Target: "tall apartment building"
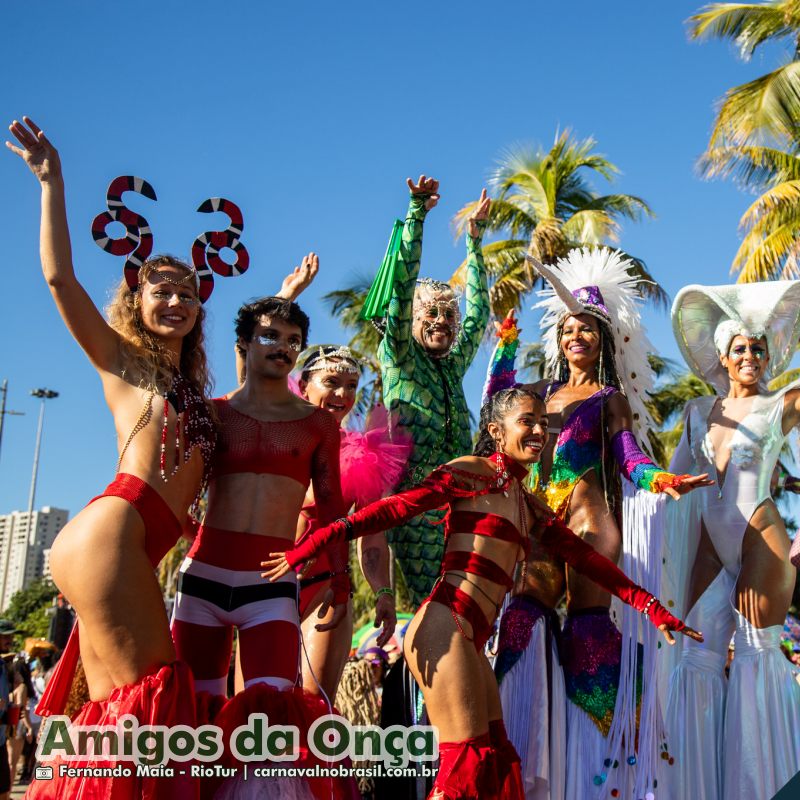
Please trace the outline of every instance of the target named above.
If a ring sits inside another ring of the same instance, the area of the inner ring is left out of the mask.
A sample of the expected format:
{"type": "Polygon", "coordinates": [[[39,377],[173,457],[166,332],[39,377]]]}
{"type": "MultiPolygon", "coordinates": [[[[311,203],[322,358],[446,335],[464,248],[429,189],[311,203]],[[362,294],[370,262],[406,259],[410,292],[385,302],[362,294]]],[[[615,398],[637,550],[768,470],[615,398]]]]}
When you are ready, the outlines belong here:
{"type": "Polygon", "coordinates": [[[28,586],[35,580],[49,573],[49,550],[57,534],[67,522],[69,511],[44,505],[41,510],[32,512],[30,520],[28,512],[14,511],[9,514],[0,515],[0,612],[6,609],[11,598],[15,592],[28,586]]]}

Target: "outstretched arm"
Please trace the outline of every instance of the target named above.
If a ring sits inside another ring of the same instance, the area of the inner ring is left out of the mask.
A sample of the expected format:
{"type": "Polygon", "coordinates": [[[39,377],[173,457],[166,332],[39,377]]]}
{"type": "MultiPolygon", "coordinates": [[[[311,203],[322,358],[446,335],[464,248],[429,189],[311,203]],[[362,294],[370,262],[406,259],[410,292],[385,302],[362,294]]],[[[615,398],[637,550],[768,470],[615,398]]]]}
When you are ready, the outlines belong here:
{"type": "Polygon", "coordinates": [[[696,488],[713,485],[707,473],[695,476],[686,474],[678,475],[668,472],[655,464],[649,456],[642,451],[631,430],[632,424],[630,405],[622,394],[614,394],[609,401],[609,420],[608,429],[613,453],[621,472],[638,488],[654,493],[664,492],[677,500],[682,495],[696,488]]]}
{"type": "Polygon", "coordinates": [[[29,117],[23,117],[23,124],[15,120],[9,128],[20,147],[6,141],[7,147],[23,159],[41,185],[40,255],[44,275],[62,318],[70,331],[96,368],[107,371],[118,372],[120,352],[120,337],[106,322],[84,289],[75,277],[66,212],[64,185],[59,154],[41,129],[29,117]]]}
{"type": "Polygon", "coordinates": [[[421,175],[416,184],[407,178],[407,183],[411,194],[411,198],[402,234],[401,256],[398,260],[391,297],[386,315],[386,329],[382,345],[396,362],[405,359],[410,347],[412,335],[413,301],[420,265],[424,219],[429,211],[437,204],[439,183],[434,179],[421,175]]]}
{"type": "Polygon", "coordinates": [[[653,625],[661,630],[669,643],[673,645],[674,639],[669,632],[678,631],[699,641],[703,640],[702,635],[687,626],[668,611],[655,596],[633,582],[611,561],[597,552],[550,512],[539,508],[535,500],[528,500],[537,518],[536,533],[542,543],[572,567],[627,604],[648,616],[653,625]]]}
{"type": "Polygon", "coordinates": [[[446,505],[451,498],[447,490],[451,473],[447,467],[434,470],[420,485],[370,504],[347,517],[339,519],[329,525],[318,528],[300,544],[283,553],[270,553],[271,558],[261,564],[268,569],[261,575],[274,581],[300,564],[312,558],[324,548],[336,542],[346,541],[381,532],[400,525],[425,512],[446,505]]]}
{"type": "Polygon", "coordinates": [[[471,363],[483,337],[489,319],[490,309],[486,270],[482,248],[482,239],[486,226],[491,201],[483,189],[474,213],[468,220],[467,237],[466,311],[458,341],[453,349],[453,356],[459,359],[464,374],[471,363]]]}

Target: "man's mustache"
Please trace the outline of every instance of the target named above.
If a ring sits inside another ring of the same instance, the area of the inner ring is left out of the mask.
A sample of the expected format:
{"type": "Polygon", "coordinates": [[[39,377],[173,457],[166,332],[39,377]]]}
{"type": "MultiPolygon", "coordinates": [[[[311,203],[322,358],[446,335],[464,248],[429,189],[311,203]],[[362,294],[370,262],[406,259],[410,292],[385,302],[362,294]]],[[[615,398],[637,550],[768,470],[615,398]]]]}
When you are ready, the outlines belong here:
{"type": "Polygon", "coordinates": [[[266,356],[267,359],[272,360],[278,361],[278,360],[282,361],[287,364],[291,364],[291,359],[287,355],[278,353],[273,355],[266,356]]]}

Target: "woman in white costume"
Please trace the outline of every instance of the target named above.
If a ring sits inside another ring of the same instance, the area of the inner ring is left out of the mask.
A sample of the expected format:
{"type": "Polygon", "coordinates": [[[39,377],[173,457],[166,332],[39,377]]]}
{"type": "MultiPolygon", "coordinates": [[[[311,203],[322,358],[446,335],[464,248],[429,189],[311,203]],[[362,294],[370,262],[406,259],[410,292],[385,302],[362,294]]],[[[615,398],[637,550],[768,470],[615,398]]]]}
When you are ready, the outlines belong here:
{"type": "Polygon", "coordinates": [[[670,776],[673,796],[695,800],[769,800],[800,768],[800,688],[793,678],[793,668],[780,651],[781,631],[797,575],[789,560],[790,541],[770,493],[770,481],[781,449],[789,432],[800,423],[800,387],[796,381],[776,392],[768,392],[767,381],[786,368],[800,335],[800,282],[781,281],[716,287],[688,286],[677,295],[671,316],[677,341],[692,372],[715,388],[717,394],[694,399],[686,407],[684,433],[670,468],[677,471],[708,470],[718,485],[669,510],[675,515],[667,569],[674,570],[676,614],[688,609],[687,624],[703,630],[705,642],[687,641],[670,681],[667,720],[670,748],[677,764],[670,776]],[[734,636],[735,654],[727,683],[723,674],[730,636],[734,636]]]}

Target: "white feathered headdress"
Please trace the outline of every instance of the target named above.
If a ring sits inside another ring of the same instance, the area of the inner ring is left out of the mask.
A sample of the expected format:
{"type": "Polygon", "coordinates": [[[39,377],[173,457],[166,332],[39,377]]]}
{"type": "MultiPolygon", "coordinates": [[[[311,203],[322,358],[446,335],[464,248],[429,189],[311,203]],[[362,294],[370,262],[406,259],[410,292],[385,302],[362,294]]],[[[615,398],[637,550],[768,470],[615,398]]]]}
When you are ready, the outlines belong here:
{"type": "Polygon", "coordinates": [[[555,374],[561,350],[557,335],[559,325],[567,316],[584,313],[592,315],[606,324],[614,336],[616,371],[633,413],[633,432],[644,451],[651,451],[646,431],[657,427],[645,405],[648,394],[653,389],[655,377],[647,356],[654,350],[642,325],[640,311],[642,301],[639,289],[640,279],[627,272],[633,263],[619,252],[604,248],[582,248],[573,250],[553,267],[546,267],[534,258],[526,254],[533,267],[553,287],[537,293],[544,298],[533,307],[545,311],[539,326],[544,330],[545,353],[549,371],[555,374]]]}

